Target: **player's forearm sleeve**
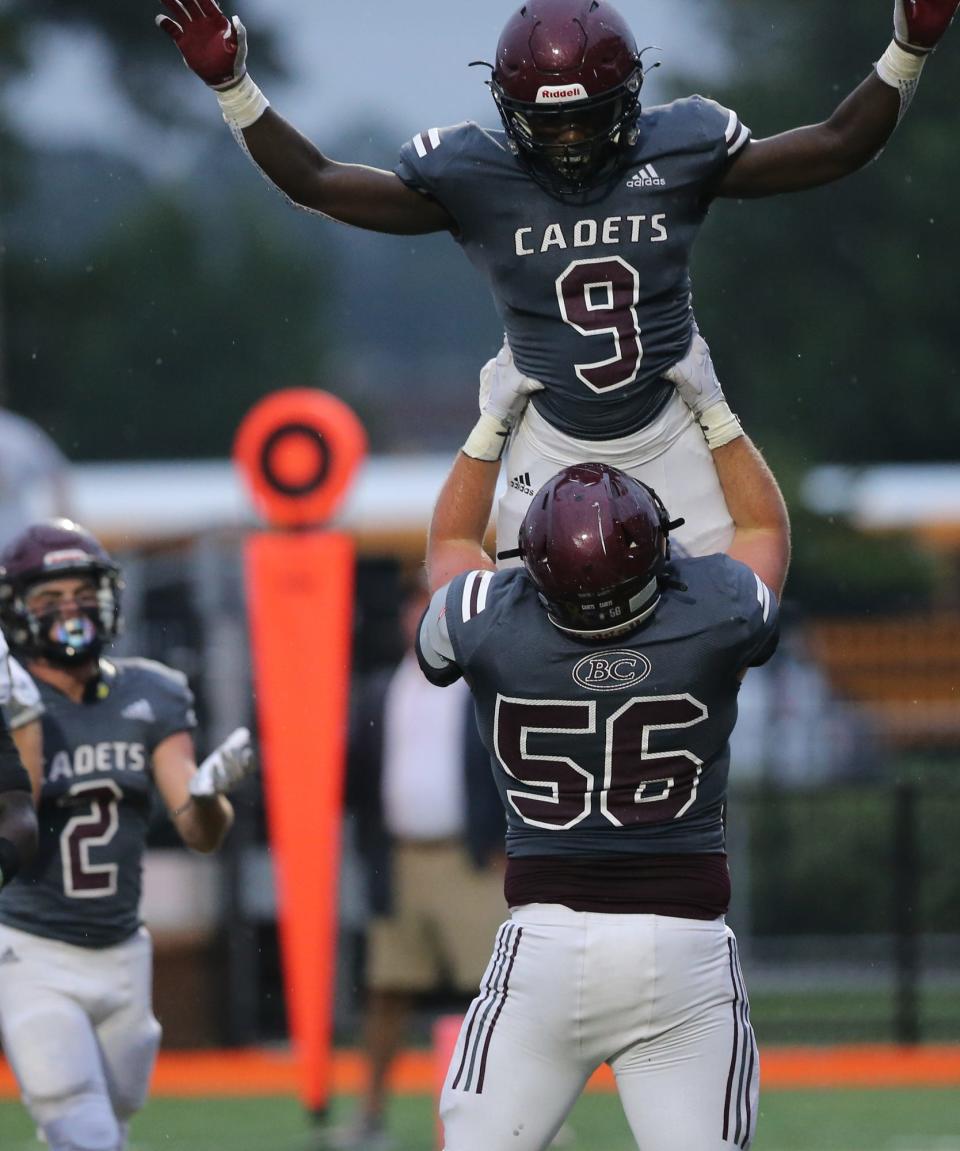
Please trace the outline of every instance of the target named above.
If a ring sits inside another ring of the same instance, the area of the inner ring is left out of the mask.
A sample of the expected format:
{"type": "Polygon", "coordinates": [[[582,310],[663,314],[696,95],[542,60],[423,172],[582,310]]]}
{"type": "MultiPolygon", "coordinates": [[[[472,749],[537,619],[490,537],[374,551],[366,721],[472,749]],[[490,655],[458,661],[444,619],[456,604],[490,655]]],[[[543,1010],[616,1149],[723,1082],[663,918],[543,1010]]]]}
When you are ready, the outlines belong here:
{"type": "Polygon", "coordinates": [[[421,622],[416,645],[418,661],[426,679],[438,686],[447,686],[459,679],[462,673],[456,663],[455,656],[446,623],[446,613],[445,608],[448,585],[435,593],[421,622]]]}

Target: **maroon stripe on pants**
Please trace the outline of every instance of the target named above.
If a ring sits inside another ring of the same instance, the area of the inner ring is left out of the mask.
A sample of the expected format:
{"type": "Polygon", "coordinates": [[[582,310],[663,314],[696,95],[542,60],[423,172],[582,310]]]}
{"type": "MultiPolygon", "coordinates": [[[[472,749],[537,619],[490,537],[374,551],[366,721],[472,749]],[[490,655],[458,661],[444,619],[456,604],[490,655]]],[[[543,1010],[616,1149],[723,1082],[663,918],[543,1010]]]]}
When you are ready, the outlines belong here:
{"type": "Polygon", "coordinates": [[[494,964],[485,987],[481,989],[481,994],[473,1005],[465,1037],[461,1061],[452,1085],[453,1090],[458,1087],[466,1067],[471,1050],[471,1042],[473,1030],[485,1002],[489,997],[491,992],[496,986],[505,957],[505,945],[509,937],[511,924],[507,923],[501,929],[496,942],[494,956],[494,964]]]}
{"type": "Polygon", "coordinates": [[[488,1054],[493,1032],[507,997],[510,977],[514,964],[523,932],[523,928],[518,928],[504,981],[501,1000],[488,1030],[483,1050],[477,1084],[477,1094],[481,1094],[483,1087],[488,1054]]]}
{"type": "Polygon", "coordinates": [[[726,1088],[724,1107],[722,1138],[725,1142],[729,1140],[730,1122],[730,1109],[734,1078],[738,1060],[740,1023],[738,1010],[739,990],[734,972],[734,960],[732,940],[728,939],[728,945],[730,976],[733,987],[734,995],[732,1007],[734,1029],[733,1044],[726,1088]]]}

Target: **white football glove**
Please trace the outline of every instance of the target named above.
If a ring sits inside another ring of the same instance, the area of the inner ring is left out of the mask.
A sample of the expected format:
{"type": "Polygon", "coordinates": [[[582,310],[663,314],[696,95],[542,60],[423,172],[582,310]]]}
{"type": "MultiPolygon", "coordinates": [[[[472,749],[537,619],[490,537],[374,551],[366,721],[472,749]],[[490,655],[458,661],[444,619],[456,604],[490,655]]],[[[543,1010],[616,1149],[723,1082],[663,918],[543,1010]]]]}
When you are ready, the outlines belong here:
{"type": "Polygon", "coordinates": [[[681,398],[695,415],[699,416],[708,408],[726,399],[714,367],[709,347],[695,323],[693,338],[685,356],[664,373],[665,377],[674,383],[681,398]]]}
{"type": "Polygon", "coordinates": [[[509,428],[514,427],[522,415],[531,394],[544,388],[543,383],[523,375],[515,365],[511,348],[506,339],[496,357],[488,361],[480,371],[479,404],[481,413],[492,415],[509,428]]]}
{"type": "Polygon", "coordinates": [[[532,393],[544,389],[544,384],[523,375],[515,365],[509,343],[505,340],[496,357],[488,361],[481,370],[479,392],[480,418],[463,448],[464,453],[476,459],[493,462],[500,459],[510,432],[519,421],[532,393]]]}
{"type": "Polygon", "coordinates": [[[233,731],[198,767],[189,784],[190,795],[194,797],[207,797],[230,792],[240,782],[256,769],[256,757],[249,730],[243,726],[233,731]]]}
{"type": "Polygon", "coordinates": [[[679,395],[698,421],[707,443],[712,450],[744,434],[740,422],[730,410],[714,367],[709,347],[695,324],[693,337],[686,355],[663,375],[675,385],[679,395]]]}

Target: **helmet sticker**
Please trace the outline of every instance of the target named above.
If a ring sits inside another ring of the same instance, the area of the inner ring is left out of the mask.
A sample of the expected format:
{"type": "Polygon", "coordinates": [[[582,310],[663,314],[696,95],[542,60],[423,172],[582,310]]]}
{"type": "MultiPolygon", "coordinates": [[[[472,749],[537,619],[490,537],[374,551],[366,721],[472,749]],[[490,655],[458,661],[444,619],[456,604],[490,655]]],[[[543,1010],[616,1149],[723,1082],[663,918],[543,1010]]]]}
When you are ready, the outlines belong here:
{"type": "Polygon", "coordinates": [[[555,103],[588,99],[589,95],[584,86],[580,83],[564,85],[546,85],[539,88],[536,97],[536,103],[555,103]]]}

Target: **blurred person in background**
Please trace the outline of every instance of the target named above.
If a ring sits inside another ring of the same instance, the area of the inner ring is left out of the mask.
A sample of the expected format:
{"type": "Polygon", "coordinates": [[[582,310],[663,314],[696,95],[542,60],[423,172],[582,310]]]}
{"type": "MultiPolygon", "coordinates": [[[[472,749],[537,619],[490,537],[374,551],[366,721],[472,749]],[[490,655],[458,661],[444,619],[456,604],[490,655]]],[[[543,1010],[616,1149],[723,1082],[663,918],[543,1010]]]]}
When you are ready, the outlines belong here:
{"type": "MultiPolygon", "coordinates": [[[[910,105],[926,61],[953,19],[959,0],[894,0],[893,38],[865,79],[823,121],[755,141],[736,112],[697,95],[656,107],[640,107],[647,63],[627,22],[608,0],[530,0],[506,21],[487,80],[502,124],[494,130],[469,122],[423,131],[403,146],[394,171],[333,161],[276,113],[247,70],[247,38],[239,18],[228,19],[213,0],[162,0],[167,11],[156,22],[178,47],[187,66],[215,91],[225,122],[257,166],[295,207],[365,229],[398,235],[448,232],[486,278],[506,334],[502,363],[526,377],[532,399],[506,450],[507,487],[498,507],[498,537],[511,549],[532,493],[563,464],[588,459],[609,463],[654,486],[674,515],[685,519],[674,541],[694,555],[725,549],[734,531],[709,450],[739,435],[739,425],[725,400],[691,306],[690,257],[713,199],[765,197],[829,184],[857,171],[879,154],[910,105]],[[683,383],[694,390],[693,414],[673,390],[683,383]]],[[[466,444],[467,454],[481,461],[500,458],[510,426],[509,414],[490,402],[466,444]]],[[[405,60],[386,84],[402,82],[405,60]]]]}
{"type": "Polygon", "coordinates": [[[198,852],[216,851],[230,828],[234,812],[225,794],[252,770],[254,762],[248,731],[239,728],[197,767],[192,734],[196,724],[192,695],[182,674],[159,663],[137,658],[109,659],[104,652],[120,628],[121,571],[96,538],[75,523],[60,519],[32,524],[0,550],[0,624],[8,644],[36,682],[43,705],[43,767],[32,783],[39,798],[39,849],[0,896],[0,1034],[24,1101],[50,1151],[124,1151],[130,1118],[144,1103],[162,1029],[152,1013],[152,943],[139,917],[142,861],[152,801],[159,795],[184,843],[198,852]]]}
{"type": "Polygon", "coordinates": [[[418,666],[414,648],[417,627],[430,599],[422,573],[408,581],[399,614],[406,651],[397,668],[370,675],[355,696],[347,780],[347,806],[353,813],[371,920],[367,928],[364,1033],[369,1076],[358,1114],[347,1126],[330,1134],[332,1147],[381,1149],[393,1144],[386,1122],[389,1072],[408,1031],[417,998],[440,990],[460,994],[466,1002],[477,992],[494,936],[504,917],[503,876],[505,820],[485,749],[477,731],[472,699],[464,684],[444,693],[428,682],[418,666]]]}
{"type": "Polygon", "coordinates": [[[447,1073],[440,1104],[447,1151],[540,1151],[547,1146],[595,1069],[609,1062],[633,1136],[643,1151],[714,1151],[751,1145],[757,1117],[759,1064],[735,937],[723,920],[731,897],[724,836],[729,749],[741,679],[772,656],[778,637],[778,603],[789,561],[789,521],[776,483],[753,444],[743,436],[717,453],[717,468],[736,527],[729,555],[673,559],[668,541],[675,524],[653,490],[604,463],[565,467],[535,495],[518,534],[521,568],[498,572],[482,546],[497,482],[497,465],[459,455],[439,497],[430,530],[428,569],[435,593],[419,631],[417,649],[423,671],[439,687],[467,678],[508,820],[505,891],[511,914],[501,928],[478,996],[468,1011],[447,1073]]]}
{"type": "Polygon", "coordinates": [[[69,462],[52,439],[33,421],[0,406],[0,548],[31,523],[40,519],[71,514],[69,483],[69,462]]]}

